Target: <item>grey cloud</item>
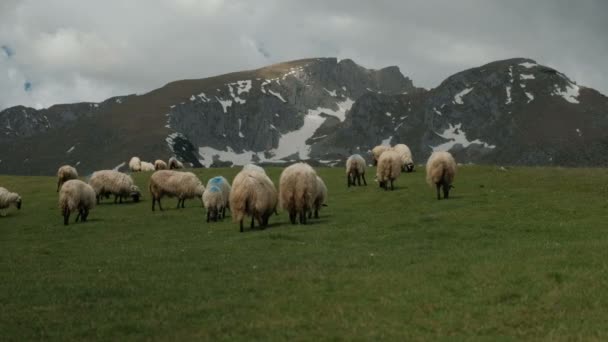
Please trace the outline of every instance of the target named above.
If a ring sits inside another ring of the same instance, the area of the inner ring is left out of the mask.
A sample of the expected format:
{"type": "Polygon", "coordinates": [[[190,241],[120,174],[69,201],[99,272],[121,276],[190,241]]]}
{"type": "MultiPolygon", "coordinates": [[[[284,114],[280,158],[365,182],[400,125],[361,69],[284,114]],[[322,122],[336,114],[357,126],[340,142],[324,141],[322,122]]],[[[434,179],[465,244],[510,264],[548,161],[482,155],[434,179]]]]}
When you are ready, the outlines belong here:
{"type": "Polygon", "coordinates": [[[608,11],[608,1],[584,0],[575,3],[563,0],[515,1],[452,0],[370,1],[298,1],[264,0],[256,1],[188,0],[122,1],[86,2],[74,0],[53,0],[42,3],[32,0],[3,1],[0,7],[0,44],[20,52],[11,58],[0,59],[0,74],[10,75],[0,79],[0,108],[12,105],[47,106],[58,102],[99,101],[114,95],[146,92],[175,79],[205,77],[233,71],[256,68],[272,63],[309,57],[330,56],[353,59],[364,66],[374,68],[396,65],[419,86],[431,88],[453,73],[498,59],[517,57],[529,57],[562,71],[580,84],[590,86],[608,95],[608,73],[604,60],[608,53],[608,22],[603,18],[608,11]],[[23,85],[29,81],[36,85],[30,92],[23,92],[23,85]]]}

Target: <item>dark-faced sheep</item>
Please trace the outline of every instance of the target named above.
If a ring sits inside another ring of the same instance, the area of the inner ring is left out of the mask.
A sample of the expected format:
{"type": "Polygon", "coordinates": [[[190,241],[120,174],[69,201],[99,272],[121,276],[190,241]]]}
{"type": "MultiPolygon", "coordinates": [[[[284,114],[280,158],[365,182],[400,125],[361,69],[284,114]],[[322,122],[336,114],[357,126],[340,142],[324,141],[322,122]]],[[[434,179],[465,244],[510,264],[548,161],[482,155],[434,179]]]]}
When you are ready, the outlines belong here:
{"type": "Polygon", "coordinates": [[[396,144],[392,149],[399,154],[400,157],[402,162],[402,171],[412,172],[414,169],[414,163],[412,158],[412,154],[410,149],[407,145],[403,144],[396,144]]]}
{"type": "Polygon", "coordinates": [[[168,166],[170,170],[177,169],[183,169],[184,167],[183,163],[182,163],[174,157],[171,157],[168,162],[168,166]]]}

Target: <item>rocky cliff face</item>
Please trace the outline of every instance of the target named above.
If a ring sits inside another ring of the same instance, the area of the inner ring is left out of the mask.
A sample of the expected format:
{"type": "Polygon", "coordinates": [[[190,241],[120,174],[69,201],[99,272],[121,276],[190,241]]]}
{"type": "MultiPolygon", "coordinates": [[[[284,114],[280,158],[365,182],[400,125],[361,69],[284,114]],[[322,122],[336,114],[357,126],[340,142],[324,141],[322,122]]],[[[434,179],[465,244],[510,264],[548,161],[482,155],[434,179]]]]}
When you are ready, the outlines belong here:
{"type": "Polygon", "coordinates": [[[536,165],[605,165],[608,140],[604,133],[608,125],[608,99],[594,90],[579,86],[559,72],[528,59],[514,59],[496,62],[455,74],[430,91],[418,88],[394,66],[373,71],[359,66],[352,61],[323,58],[302,60],[279,64],[256,70],[234,73],[205,79],[177,81],[146,94],[112,98],[100,103],[86,103],[59,105],[40,111],[23,107],[13,107],[0,112],[0,173],[33,174],[51,174],[63,163],[76,164],[83,174],[99,169],[118,167],[134,154],[145,160],[167,159],[171,154],[194,166],[218,166],[241,165],[249,162],[280,163],[302,159],[321,165],[339,165],[352,153],[366,154],[374,145],[404,143],[410,146],[417,162],[423,163],[433,150],[451,150],[460,162],[536,165]]]}

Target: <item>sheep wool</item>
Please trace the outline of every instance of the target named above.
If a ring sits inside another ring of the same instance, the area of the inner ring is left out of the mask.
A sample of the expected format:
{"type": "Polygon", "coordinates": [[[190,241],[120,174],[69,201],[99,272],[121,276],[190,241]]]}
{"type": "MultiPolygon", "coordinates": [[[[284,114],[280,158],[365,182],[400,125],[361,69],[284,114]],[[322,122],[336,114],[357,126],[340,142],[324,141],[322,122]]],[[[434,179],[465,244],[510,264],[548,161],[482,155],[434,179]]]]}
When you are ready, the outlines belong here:
{"type": "Polygon", "coordinates": [[[402,164],[402,171],[412,172],[414,168],[414,163],[412,158],[412,154],[410,149],[407,145],[403,144],[396,144],[392,149],[399,154],[402,164]]]}
{"type": "MultiPolygon", "coordinates": [[[[323,180],[318,176],[316,176],[316,185],[317,183],[316,195],[313,203],[314,213],[314,218],[319,218],[319,212],[322,206],[326,206],[327,196],[327,188],[323,180]]],[[[309,214],[310,219],[312,215],[312,210],[309,214]]]]}
{"type": "Polygon", "coordinates": [[[157,160],[154,162],[154,166],[155,170],[164,170],[168,169],[167,163],[166,163],[162,160],[157,160]]]}
{"type": "Polygon", "coordinates": [[[95,205],[95,192],[91,186],[79,180],[68,180],[61,188],[59,195],[59,206],[64,219],[64,225],[68,225],[70,214],[77,211],[78,213],[76,219],[76,223],[80,219],[84,222],[86,222],[90,211],[95,205]]]}
{"type": "Polygon", "coordinates": [[[0,210],[6,209],[13,205],[19,210],[21,209],[22,204],[22,200],[19,194],[12,192],[11,192],[5,188],[1,187],[0,188],[0,210]]]}
{"type": "Polygon", "coordinates": [[[216,221],[223,218],[224,210],[226,204],[226,200],[220,186],[212,185],[207,187],[203,193],[202,198],[203,204],[207,211],[207,223],[211,220],[216,221]]]}
{"type": "Polygon", "coordinates": [[[457,165],[455,160],[449,152],[433,152],[429,158],[426,165],[426,180],[429,186],[436,186],[437,198],[440,201],[440,187],[443,191],[444,199],[448,199],[450,190],[457,171],[457,165]]]}
{"type": "Polygon", "coordinates": [[[110,195],[115,195],[114,203],[122,203],[123,198],[131,197],[134,202],[138,202],[141,195],[140,189],[135,184],[131,176],[121,172],[112,170],[100,170],[102,171],[97,171],[92,174],[89,180],[89,185],[94,189],[96,196],[96,203],[99,203],[102,196],[107,197],[110,195]]]}
{"type": "Polygon", "coordinates": [[[367,185],[365,177],[366,164],[365,160],[362,156],[358,154],[354,154],[349,157],[346,162],[346,166],[347,186],[356,185],[355,181],[357,181],[359,186],[361,186],[361,177],[363,180],[364,185],[367,185]]]}
{"type": "Polygon", "coordinates": [[[141,159],[135,156],[131,158],[128,164],[129,165],[129,169],[133,172],[140,172],[141,170],[141,159]]]}
{"type": "Polygon", "coordinates": [[[185,206],[184,202],[187,199],[197,198],[202,201],[202,196],[204,192],[205,188],[199,178],[194,174],[190,172],[184,172],[169,170],[161,170],[154,172],[150,178],[149,190],[153,200],[152,205],[152,211],[155,211],[155,205],[157,201],[159,208],[162,212],[161,200],[163,196],[172,197],[177,197],[178,201],[177,208],[184,208],[185,206]]]}
{"type": "Polygon", "coordinates": [[[69,165],[63,165],[58,169],[57,174],[58,179],[57,186],[57,191],[58,193],[60,189],[63,184],[64,183],[69,180],[78,178],[78,174],[76,169],[73,167],[69,165]]]}
{"type": "Polygon", "coordinates": [[[231,188],[230,184],[227,179],[222,176],[218,176],[211,178],[207,183],[207,188],[212,187],[210,186],[215,186],[219,187],[222,192],[223,197],[225,201],[222,211],[222,215],[225,216],[225,210],[230,207],[229,206],[229,198],[231,190],[231,188]]]}
{"type": "Polygon", "coordinates": [[[373,161],[373,165],[376,166],[381,155],[385,152],[390,150],[391,148],[390,146],[384,145],[378,145],[372,149],[373,161]]]}
{"type": "Polygon", "coordinates": [[[244,168],[241,170],[254,171],[260,172],[266,174],[265,170],[261,167],[257,165],[253,164],[246,164],[246,165],[242,167],[244,168]]]}
{"type": "Polygon", "coordinates": [[[178,160],[174,157],[171,157],[169,160],[168,165],[170,170],[177,169],[183,169],[184,167],[184,165],[178,160]]]}
{"type": "Polygon", "coordinates": [[[316,197],[317,187],[316,173],[310,165],[303,163],[296,163],[284,169],[280,177],[279,190],[280,206],[289,213],[290,220],[292,224],[296,224],[296,218],[299,214],[299,223],[306,224],[307,213],[313,209],[313,202],[316,197]]]}
{"type": "Polygon", "coordinates": [[[401,172],[401,159],[398,153],[394,151],[390,150],[383,153],[379,158],[376,173],[376,177],[378,181],[381,188],[388,190],[388,184],[390,181],[390,189],[394,191],[394,181],[400,176],[401,172]]]}
{"type": "Polygon", "coordinates": [[[148,162],[142,161],[141,164],[141,171],[144,172],[151,171],[155,171],[155,167],[154,164],[148,162]]]}
{"type": "Polygon", "coordinates": [[[232,188],[229,199],[231,213],[233,218],[233,222],[239,222],[240,228],[240,232],[243,232],[243,221],[246,215],[251,217],[251,229],[254,229],[254,219],[257,220],[259,226],[263,229],[268,225],[269,218],[276,209],[277,203],[277,192],[275,187],[271,180],[266,175],[256,171],[242,170],[233,178],[232,188]]]}

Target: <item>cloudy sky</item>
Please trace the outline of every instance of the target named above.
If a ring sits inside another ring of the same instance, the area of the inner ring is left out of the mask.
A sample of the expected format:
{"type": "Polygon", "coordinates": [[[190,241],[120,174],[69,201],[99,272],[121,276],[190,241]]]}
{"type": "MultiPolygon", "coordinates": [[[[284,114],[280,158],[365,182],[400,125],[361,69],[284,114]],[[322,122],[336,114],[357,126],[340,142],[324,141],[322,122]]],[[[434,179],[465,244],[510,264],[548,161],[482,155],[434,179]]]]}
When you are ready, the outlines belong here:
{"type": "Polygon", "coordinates": [[[560,70],[580,84],[590,86],[608,95],[608,19],[608,1],[600,0],[569,1],[565,0],[395,0],[391,1],[345,0],[231,0],[116,0],[94,1],[72,0],[0,0],[0,76],[0,109],[19,104],[36,107],[47,107],[56,103],[83,101],[100,101],[111,96],[145,92],[177,79],[206,77],[233,71],[256,68],[277,62],[308,57],[333,56],[352,59],[365,67],[374,68],[396,65],[419,86],[431,88],[453,73],[495,60],[516,57],[529,57],[560,70]]]}

